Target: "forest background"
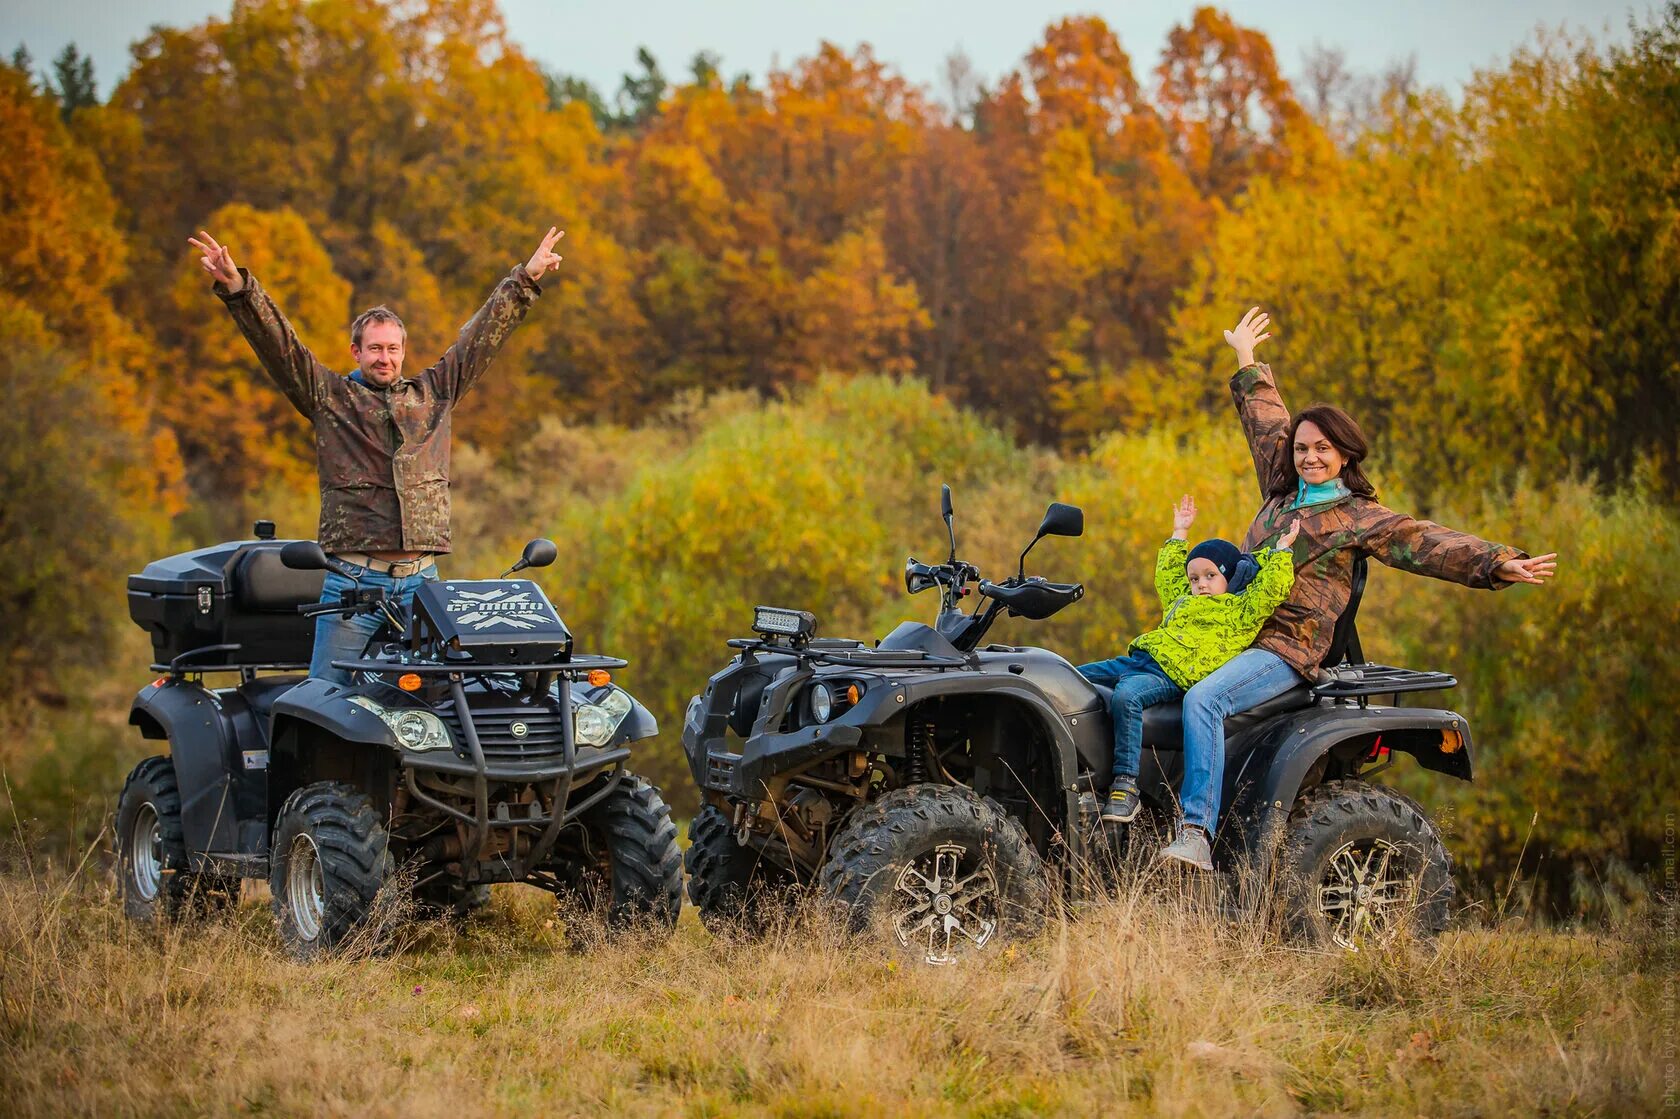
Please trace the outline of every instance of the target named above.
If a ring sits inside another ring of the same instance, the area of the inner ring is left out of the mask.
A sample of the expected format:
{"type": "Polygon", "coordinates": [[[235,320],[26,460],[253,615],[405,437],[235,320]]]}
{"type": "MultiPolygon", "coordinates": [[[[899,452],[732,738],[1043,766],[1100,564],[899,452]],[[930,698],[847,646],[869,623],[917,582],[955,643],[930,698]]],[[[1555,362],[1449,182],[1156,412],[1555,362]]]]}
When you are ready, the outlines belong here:
{"type": "Polygon", "coordinates": [[[928,604],[903,600],[902,559],[941,550],[937,484],[955,486],[961,551],[988,571],[1008,566],[1051,498],[1086,507],[1086,537],[1042,545],[1033,564],[1090,591],[1065,617],[999,632],[1085,660],[1111,654],[1154,620],[1150,562],[1178,493],[1196,494],[1206,534],[1240,535],[1258,497],[1225,387],[1231,367],[1219,333],[1252,304],[1267,307],[1280,329],[1265,353],[1293,404],[1324,398],[1349,408],[1373,438],[1372,475],[1388,504],[1562,559],[1555,584],[1489,595],[1377,571],[1360,622],[1372,658],[1451,671],[1476,736],[1476,784],[1395,774],[1442,819],[1472,896],[1502,887],[1558,913],[1597,916],[1651,905],[1655,870],[1673,851],[1680,769],[1680,252],[1680,3],[1635,21],[1624,48],[1545,33],[1452,96],[1417,85],[1406,66],[1362,76],[1322,49],[1287,79],[1265,35],[1210,7],[1189,10],[1164,44],[1122,44],[1097,17],[1054,22],[1013,73],[984,82],[956,56],[937,92],[910,84],[869,50],[824,44],[783,71],[726,77],[705,53],[672,78],[645,51],[614,96],[538,66],[507,38],[491,0],[237,0],[226,19],[152,31],[107,101],[73,47],[43,69],[21,51],[0,72],[0,627],[11,685],[0,705],[4,797],[29,843],[61,850],[96,836],[128,768],[150,748],[124,725],[127,695],[147,680],[148,643],[126,617],[122,579],[152,557],[245,534],[259,515],[308,537],[317,513],[311,440],[208,290],[185,236],[209,228],[262,280],[316,354],[347,369],[346,323],[362,307],[387,302],[407,320],[412,366],[431,361],[490,288],[551,223],[567,229],[563,269],[456,420],[454,572],[499,571],[528,536],[555,537],[563,559],[540,578],[585,647],[630,658],[622,678],[667,730],[637,761],[681,809],[693,800],[674,727],[758,601],[813,609],[827,634],[876,635],[928,604]]]}

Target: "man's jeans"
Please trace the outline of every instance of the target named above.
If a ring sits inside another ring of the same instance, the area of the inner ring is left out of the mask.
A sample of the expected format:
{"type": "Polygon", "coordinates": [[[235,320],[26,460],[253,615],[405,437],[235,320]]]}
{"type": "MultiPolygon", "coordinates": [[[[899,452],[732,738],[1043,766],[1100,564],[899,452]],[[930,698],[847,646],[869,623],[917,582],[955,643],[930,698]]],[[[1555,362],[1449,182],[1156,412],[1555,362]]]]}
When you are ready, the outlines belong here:
{"type": "MultiPolygon", "coordinates": [[[[356,614],[346,620],[339,612],[317,616],[314,647],[308,675],[343,685],[352,683],[350,672],[331,667],[333,660],[352,660],[361,658],[368,641],[384,623],[383,614],[356,614]]],[[[357,565],[350,565],[364,590],[379,587],[385,590],[387,600],[400,602],[405,608],[411,609],[414,594],[423,582],[436,580],[438,576],[435,564],[418,574],[398,579],[357,565]]],[[[339,602],[341,594],[355,586],[350,579],[329,571],[323,585],[321,602],[339,602]]]]}
{"type": "Polygon", "coordinates": [[[1219,813],[1225,755],[1224,722],[1229,715],[1250,709],[1303,683],[1301,675],[1270,651],[1249,648],[1188,689],[1183,702],[1184,772],[1181,800],[1184,823],[1202,826],[1212,838],[1219,813]]]}
{"type": "Polygon", "coordinates": [[[1081,666],[1077,670],[1092,683],[1113,688],[1109,706],[1114,736],[1113,776],[1116,781],[1123,779],[1136,783],[1140,763],[1143,713],[1145,708],[1179,699],[1185,693],[1165,673],[1149,653],[1141,652],[1081,666]]]}

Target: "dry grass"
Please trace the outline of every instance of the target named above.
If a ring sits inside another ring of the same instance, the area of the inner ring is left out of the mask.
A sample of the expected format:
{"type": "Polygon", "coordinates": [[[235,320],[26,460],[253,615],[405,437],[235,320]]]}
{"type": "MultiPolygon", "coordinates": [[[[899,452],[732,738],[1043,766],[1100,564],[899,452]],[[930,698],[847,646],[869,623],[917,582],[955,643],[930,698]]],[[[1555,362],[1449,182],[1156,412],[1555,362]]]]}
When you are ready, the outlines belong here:
{"type": "Polygon", "coordinates": [[[630,935],[576,952],[540,892],[499,887],[490,909],[462,927],[422,926],[400,953],[295,965],[280,952],[264,897],[251,896],[227,919],[148,932],[123,921],[106,873],[90,861],[78,871],[37,866],[0,876],[0,1110],[12,1115],[271,1114],[450,1116],[509,1113],[793,1116],[1122,1114],[1213,1115],[1646,1115],[1663,1107],[1663,1044],[1678,1030],[1674,941],[1515,930],[1450,932],[1435,949],[1406,944],[1356,957],[1302,952],[1214,917],[1199,899],[1147,880],[1072,920],[1055,919],[1041,938],[950,969],[927,969],[842,941],[815,918],[795,923],[764,943],[731,945],[707,934],[688,911],[671,942],[630,935]]]}

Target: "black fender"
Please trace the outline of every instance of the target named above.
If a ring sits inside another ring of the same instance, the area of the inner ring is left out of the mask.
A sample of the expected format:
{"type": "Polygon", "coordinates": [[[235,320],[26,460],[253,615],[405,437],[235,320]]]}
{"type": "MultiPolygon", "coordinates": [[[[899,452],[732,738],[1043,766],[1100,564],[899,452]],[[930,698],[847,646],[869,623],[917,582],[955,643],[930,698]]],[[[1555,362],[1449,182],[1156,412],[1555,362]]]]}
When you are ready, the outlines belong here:
{"type": "Polygon", "coordinates": [[[620,724],[609,746],[619,746],[657,736],[659,732],[657,719],[640,701],[631,696],[632,707],[620,724]]]}
{"type": "MultiPolygon", "coordinates": [[[[346,780],[374,797],[376,808],[383,808],[390,776],[398,765],[400,753],[394,734],[377,715],[349,701],[350,697],[367,694],[372,688],[343,686],[322,679],[305,679],[273,703],[267,813],[271,822],[292,790],[319,779],[346,780]]],[[[370,693],[369,698],[391,707],[390,702],[370,693]]]]}
{"type": "Polygon", "coordinates": [[[238,851],[237,777],[243,767],[234,719],[225,702],[229,697],[183,679],[165,679],[140,691],[133,702],[128,721],[148,739],[167,739],[180,793],[183,838],[190,853],[238,851]]]}
{"type": "MultiPolygon", "coordinates": [[[[282,729],[310,726],[342,741],[389,747],[394,753],[398,748],[394,734],[377,715],[349,701],[350,696],[363,694],[363,689],[345,687],[325,680],[311,678],[303,681],[275,700],[272,707],[273,731],[271,737],[277,748],[284,737],[282,729]]],[[[382,700],[369,696],[386,707],[393,706],[388,699],[382,700]]]]}
{"type": "Polygon", "coordinates": [[[1244,759],[1237,774],[1226,776],[1232,817],[1248,821],[1250,843],[1258,842],[1263,859],[1281,834],[1306,777],[1316,763],[1337,746],[1356,739],[1364,750],[1379,744],[1393,751],[1412,754],[1422,767],[1467,781],[1472,780],[1471,735],[1466,718],[1451,710],[1335,704],[1302,709],[1249,730],[1244,759]]]}
{"type": "Polygon", "coordinates": [[[925,700],[970,695],[990,701],[1003,700],[1014,702],[1031,712],[1052,743],[1056,754],[1058,788],[1075,795],[1079,763],[1079,744],[1075,736],[1075,730],[1096,731],[1107,738],[1107,732],[1100,726],[1101,720],[1087,713],[1064,717],[1041,690],[1029,681],[1015,676],[1013,683],[1004,683],[994,674],[983,677],[978,687],[974,676],[960,672],[947,672],[901,680],[899,686],[905,693],[904,708],[908,709],[925,700]]]}
{"type": "MultiPolygon", "coordinates": [[[[1078,750],[1073,733],[1074,729],[1106,735],[1106,729],[1087,713],[1063,717],[1043,693],[1026,680],[954,670],[916,675],[897,675],[868,688],[860,702],[827,724],[784,731],[768,729],[781,726],[792,698],[814,673],[805,666],[791,674],[777,677],[767,695],[773,698],[762,708],[729,776],[729,794],[738,799],[761,800],[770,778],[807,767],[834,754],[867,745],[870,750],[894,756],[904,755],[903,714],[923,701],[967,696],[1017,704],[1034,718],[1053,746],[1057,787],[1062,794],[1061,819],[1050,821],[1058,827],[1077,817],[1078,750]]],[[[698,725],[690,722],[684,729],[685,752],[702,788],[716,788],[705,766],[705,740],[698,725]]]]}

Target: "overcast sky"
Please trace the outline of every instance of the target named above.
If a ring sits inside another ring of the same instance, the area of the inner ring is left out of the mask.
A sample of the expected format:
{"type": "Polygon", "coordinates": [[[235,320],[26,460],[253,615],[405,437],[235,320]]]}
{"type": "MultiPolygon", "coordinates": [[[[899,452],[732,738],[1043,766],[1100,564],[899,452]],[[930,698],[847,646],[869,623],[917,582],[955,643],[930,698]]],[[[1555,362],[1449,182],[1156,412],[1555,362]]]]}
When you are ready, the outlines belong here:
{"type": "MultiPolygon", "coordinates": [[[[824,3],[777,0],[623,0],[501,0],[511,35],[533,58],[550,68],[584,77],[611,97],[641,44],[650,47],[669,77],[686,74],[688,62],[700,49],[719,53],[726,77],[745,70],[758,79],[775,63],[785,67],[827,38],[849,49],[863,41],[913,81],[936,87],[945,57],[960,46],[987,80],[1014,68],[1048,23],[1068,14],[1099,13],[1115,28],[1141,76],[1153,65],[1170,26],[1189,17],[1195,0],[1146,0],[1074,4],[1019,0],[975,0],[962,4],[909,0],[851,0],[824,3]]],[[[1597,37],[1625,41],[1630,12],[1650,19],[1652,4],[1583,0],[1411,0],[1353,4],[1345,0],[1237,0],[1222,5],[1241,23],[1262,29],[1272,40],[1285,73],[1298,74],[1302,52],[1316,42],[1343,48],[1353,69],[1370,72],[1415,52],[1420,80],[1455,91],[1477,69],[1499,62],[1542,25],[1585,30],[1597,37]]],[[[107,92],[128,66],[128,46],[156,23],[184,27],[230,10],[229,0],[0,0],[0,43],[7,54],[21,41],[42,65],[71,40],[93,57],[102,94],[107,92]]]]}

